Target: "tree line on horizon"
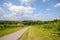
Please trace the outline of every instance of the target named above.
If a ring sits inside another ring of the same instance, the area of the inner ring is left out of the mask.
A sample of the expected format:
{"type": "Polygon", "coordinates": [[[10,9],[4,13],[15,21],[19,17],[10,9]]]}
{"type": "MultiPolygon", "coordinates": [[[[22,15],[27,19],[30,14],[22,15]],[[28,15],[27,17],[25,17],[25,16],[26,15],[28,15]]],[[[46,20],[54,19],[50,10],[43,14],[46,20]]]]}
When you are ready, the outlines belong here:
{"type": "Polygon", "coordinates": [[[43,28],[50,29],[56,29],[54,30],[59,32],[59,36],[60,34],[60,20],[54,19],[56,20],[48,21],[41,21],[37,20],[37,21],[30,20],[18,21],[0,21],[0,30],[4,30],[8,28],[20,27],[24,27],[25,25],[28,26],[32,25],[30,26],[35,25],[43,25],[43,28]]]}
{"type": "Polygon", "coordinates": [[[56,19],[52,21],[41,21],[37,20],[37,21],[30,20],[18,21],[0,21],[0,30],[3,29],[15,27],[19,27],[22,26],[23,27],[25,25],[29,25],[27,26],[32,25],[39,25],[43,24],[41,25],[46,24],[47,24],[51,23],[49,24],[54,23],[58,23],[58,21],[60,25],[60,20],[56,19]]]}

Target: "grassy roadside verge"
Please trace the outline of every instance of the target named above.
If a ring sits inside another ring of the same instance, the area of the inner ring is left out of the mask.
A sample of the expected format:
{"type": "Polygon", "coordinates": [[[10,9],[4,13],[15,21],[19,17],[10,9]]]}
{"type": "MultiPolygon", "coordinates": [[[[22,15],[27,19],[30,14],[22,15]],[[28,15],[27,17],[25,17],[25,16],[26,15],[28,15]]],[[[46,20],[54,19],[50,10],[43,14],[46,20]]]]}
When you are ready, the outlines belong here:
{"type": "Polygon", "coordinates": [[[32,27],[26,32],[24,34],[20,39],[21,40],[60,40],[60,38],[55,36],[53,33],[55,32],[52,30],[50,30],[42,28],[42,24],[40,28],[40,25],[36,25],[32,27]]]}
{"type": "Polygon", "coordinates": [[[23,28],[24,27],[16,27],[12,28],[8,28],[3,30],[0,30],[0,37],[2,37],[6,35],[19,30],[23,28]]]}
{"type": "Polygon", "coordinates": [[[18,39],[21,40],[26,40],[27,39],[29,30],[28,30],[18,39]]]}

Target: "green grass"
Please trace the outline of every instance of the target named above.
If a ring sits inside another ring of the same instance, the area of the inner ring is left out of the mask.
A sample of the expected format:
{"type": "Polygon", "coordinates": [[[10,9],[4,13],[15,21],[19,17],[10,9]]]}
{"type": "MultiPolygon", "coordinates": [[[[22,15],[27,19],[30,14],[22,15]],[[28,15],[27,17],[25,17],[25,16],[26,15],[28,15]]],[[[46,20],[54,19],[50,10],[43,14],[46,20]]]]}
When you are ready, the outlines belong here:
{"type": "Polygon", "coordinates": [[[24,35],[21,35],[23,36],[18,39],[22,40],[26,40],[27,39],[29,30],[25,32],[24,35]]]}
{"type": "MultiPolygon", "coordinates": [[[[46,28],[43,28],[43,26],[45,26],[45,25],[36,25],[31,27],[20,39],[20,40],[60,40],[60,38],[58,36],[55,36],[54,32],[55,32],[53,29],[46,29],[46,28]]],[[[56,35],[57,35],[57,34],[56,35]]]]}
{"type": "Polygon", "coordinates": [[[0,37],[2,37],[6,35],[16,31],[21,29],[22,28],[24,27],[11,27],[13,28],[8,28],[1,30],[0,31],[0,37]]]}

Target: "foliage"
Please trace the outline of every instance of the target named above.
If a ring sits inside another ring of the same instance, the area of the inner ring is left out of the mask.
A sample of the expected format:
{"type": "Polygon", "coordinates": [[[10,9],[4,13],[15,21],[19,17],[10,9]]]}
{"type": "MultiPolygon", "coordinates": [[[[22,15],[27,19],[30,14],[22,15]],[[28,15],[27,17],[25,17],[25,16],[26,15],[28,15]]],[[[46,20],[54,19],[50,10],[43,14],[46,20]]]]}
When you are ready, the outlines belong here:
{"type": "Polygon", "coordinates": [[[0,21],[0,37],[1,37],[8,34],[16,31],[19,30],[25,26],[20,22],[16,21],[0,21]]]}
{"type": "Polygon", "coordinates": [[[24,33],[20,39],[21,40],[60,40],[60,37],[55,36],[55,34],[53,34],[54,32],[51,28],[49,31],[49,29],[42,27],[46,25],[35,25],[33,26],[25,33],[24,33]]]}
{"type": "Polygon", "coordinates": [[[20,22],[14,21],[0,21],[0,30],[2,30],[8,28],[20,27],[21,27],[25,26],[20,22]]]}

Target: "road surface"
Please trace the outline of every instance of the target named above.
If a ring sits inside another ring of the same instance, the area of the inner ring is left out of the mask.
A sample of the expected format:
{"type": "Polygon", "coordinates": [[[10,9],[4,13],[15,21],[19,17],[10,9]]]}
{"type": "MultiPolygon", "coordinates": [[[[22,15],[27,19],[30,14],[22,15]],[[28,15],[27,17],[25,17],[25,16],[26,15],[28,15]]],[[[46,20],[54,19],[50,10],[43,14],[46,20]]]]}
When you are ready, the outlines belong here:
{"type": "Polygon", "coordinates": [[[0,38],[0,40],[18,40],[18,38],[20,38],[23,34],[23,33],[29,29],[29,27],[25,28],[24,28],[18,31],[5,36],[0,38]]]}

